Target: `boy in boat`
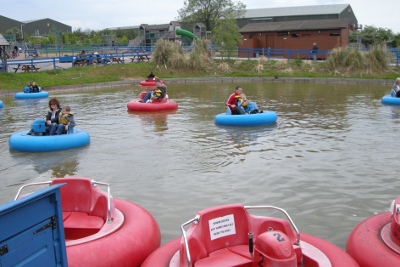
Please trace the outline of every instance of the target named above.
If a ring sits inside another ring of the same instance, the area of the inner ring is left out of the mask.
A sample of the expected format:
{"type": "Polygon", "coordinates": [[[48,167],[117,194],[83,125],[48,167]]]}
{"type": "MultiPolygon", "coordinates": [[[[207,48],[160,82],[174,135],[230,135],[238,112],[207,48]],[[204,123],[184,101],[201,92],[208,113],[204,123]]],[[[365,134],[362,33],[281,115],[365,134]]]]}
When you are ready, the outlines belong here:
{"type": "Polygon", "coordinates": [[[34,93],[38,93],[40,90],[38,86],[37,86],[35,82],[33,82],[31,86],[31,92],[34,93]]]}
{"type": "Polygon", "coordinates": [[[71,111],[70,106],[64,106],[61,111],[58,118],[58,124],[52,124],[51,127],[50,131],[50,135],[59,135],[68,133],[69,130],[74,128],[75,126],[74,115],[69,111],[71,111]]]}
{"type": "Polygon", "coordinates": [[[148,81],[150,79],[154,79],[155,77],[155,76],[152,71],[147,77],[148,81]]]}
{"type": "Polygon", "coordinates": [[[145,97],[139,102],[147,103],[152,101],[149,100],[153,99],[156,99],[160,100],[166,97],[166,85],[161,83],[161,81],[160,79],[156,79],[155,81],[156,85],[156,89],[155,87],[154,90],[152,90],[146,93],[145,97]],[[153,95],[153,98],[152,97],[153,95]]]}
{"type": "Polygon", "coordinates": [[[400,77],[398,78],[396,78],[395,82],[392,87],[392,89],[391,96],[396,97],[400,97],[400,77]]]}

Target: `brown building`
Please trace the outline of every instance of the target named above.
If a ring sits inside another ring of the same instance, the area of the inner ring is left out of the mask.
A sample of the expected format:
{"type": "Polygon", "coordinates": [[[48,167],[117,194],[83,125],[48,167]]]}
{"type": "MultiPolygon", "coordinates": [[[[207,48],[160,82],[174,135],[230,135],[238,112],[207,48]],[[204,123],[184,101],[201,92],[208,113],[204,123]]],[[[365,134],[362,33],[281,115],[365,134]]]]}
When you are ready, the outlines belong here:
{"type": "MultiPolygon", "coordinates": [[[[242,49],[252,49],[256,48],[263,49],[282,49],[311,50],[314,42],[318,44],[319,50],[331,50],[337,47],[346,47],[349,43],[349,32],[353,27],[350,19],[326,19],[322,20],[313,20],[293,21],[273,22],[251,23],[246,25],[239,30],[242,36],[242,44],[238,45],[240,53],[238,57],[247,57],[248,53],[242,49]]],[[[306,58],[309,56],[305,53],[301,55],[297,54],[297,57],[306,58]]],[[[254,52],[251,56],[255,56],[254,52]]]]}
{"type": "MultiPolygon", "coordinates": [[[[243,43],[238,45],[239,50],[248,49],[261,49],[263,51],[269,48],[274,49],[283,49],[310,50],[314,42],[318,43],[319,50],[330,50],[336,47],[346,47],[349,43],[349,36],[350,30],[355,30],[361,28],[350,5],[348,4],[336,4],[334,5],[326,5],[304,6],[275,8],[251,9],[247,10],[243,17],[237,20],[239,26],[241,27],[239,31],[241,33],[243,43]]],[[[249,56],[249,52],[241,52],[240,56],[249,56]]],[[[293,55],[295,56],[307,59],[307,55],[297,55],[293,55]]],[[[250,55],[255,57],[255,52],[250,55]]]]}

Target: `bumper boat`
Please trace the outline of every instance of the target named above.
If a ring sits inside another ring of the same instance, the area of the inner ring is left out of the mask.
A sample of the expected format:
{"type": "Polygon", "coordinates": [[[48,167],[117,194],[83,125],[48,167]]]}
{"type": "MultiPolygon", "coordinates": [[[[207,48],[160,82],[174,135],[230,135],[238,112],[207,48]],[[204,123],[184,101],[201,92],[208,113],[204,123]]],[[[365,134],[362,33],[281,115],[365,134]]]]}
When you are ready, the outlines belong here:
{"type": "Polygon", "coordinates": [[[382,104],[391,105],[400,105],[400,98],[397,97],[392,95],[386,95],[382,97],[381,102],[382,104]]]}
{"type": "Polygon", "coordinates": [[[16,200],[24,188],[32,186],[45,185],[66,184],[60,188],[64,229],[68,266],[72,267],[79,266],[90,266],[103,267],[114,266],[123,267],[134,266],[139,267],[149,254],[159,247],[161,239],[159,227],[152,215],[142,207],[130,202],[113,198],[110,193],[110,189],[108,184],[96,182],[89,178],[57,178],[48,182],[28,184],[19,189],[16,200]],[[100,190],[97,186],[107,186],[107,191],[100,190]]]}
{"type": "Polygon", "coordinates": [[[139,102],[143,99],[147,92],[141,92],[139,96],[139,99],[134,99],[127,103],[127,109],[130,111],[150,112],[165,111],[173,111],[178,109],[178,104],[174,101],[170,100],[166,97],[159,100],[155,98],[152,102],[148,103],[145,103],[139,102]]]}
{"type": "Polygon", "coordinates": [[[214,120],[215,124],[227,126],[242,126],[246,127],[257,126],[261,126],[268,125],[276,123],[277,119],[277,114],[272,111],[263,111],[262,113],[250,114],[238,115],[234,115],[223,113],[216,115],[214,120]]]}
{"type": "Polygon", "coordinates": [[[362,267],[396,267],[400,266],[400,196],[394,200],[388,212],[383,212],[368,218],[357,225],[350,234],[346,244],[346,250],[362,267]]]}
{"type": "MultiPolygon", "coordinates": [[[[150,78],[139,82],[140,85],[143,86],[156,86],[155,79],[157,78],[150,78]]],[[[163,84],[165,83],[162,79],[161,82],[163,84]]]]}
{"type": "Polygon", "coordinates": [[[338,247],[322,239],[299,232],[289,215],[282,209],[271,206],[243,206],[239,204],[231,204],[206,209],[198,212],[194,218],[181,225],[182,237],[173,240],[160,247],[150,255],[142,265],[142,267],[179,267],[187,266],[204,267],[265,267],[269,266],[280,267],[296,266],[309,267],[355,267],[359,266],[347,253],[338,247]],[[252,209],[257,209],[281,211],[287,219],[257,216],[247,213],[252,209]],[[189,228],[184,230],[189,224],[189,228]]]}
{"type": "Polygon", "coordinates": [[[26,152],[47,152],[63,150],[71,149],[79,147],[86,145],[90,143],[90,137],[88,133],[82,130],[74,128],[71,132],[67,134],[48,136],[39,136],[29,135],[29,130],[16,133],[12,135],[9,139],[9,147],[17,151],[26,152]]]}

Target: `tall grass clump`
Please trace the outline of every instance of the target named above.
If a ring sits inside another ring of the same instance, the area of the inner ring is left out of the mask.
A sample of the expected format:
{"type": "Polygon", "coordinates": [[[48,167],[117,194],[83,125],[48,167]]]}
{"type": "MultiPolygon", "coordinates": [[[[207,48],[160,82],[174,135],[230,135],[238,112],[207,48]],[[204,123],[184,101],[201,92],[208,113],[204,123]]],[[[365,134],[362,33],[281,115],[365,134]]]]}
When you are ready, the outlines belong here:
{"type": "Polygon", "coordinates": [[[165,68],[182,68],[186,67],[186,62],[184,56],[183,51],[178,43],[177,43],[162,39],[159,39],[156,43],[154,51],[152,55],[152,60],[157,66],[161,65],[165,68]]]}
{"type": "Polygon", "coordinates": [[[386,46],[387,45],[374,45],[366,54],[366,55],[367,73],[371,73],[370,72],[374,73],[382,71],[386,71],[389,70],[390,64],[390,55],[386,46]]]}
{"type": "Polygon", "coordinates": [[[204,69],[209,65],[212,60],[211,53],[209,49],[208,48],[208,42],[205,40],[196,40],[194,44],[193,48],[190,54],[188,64],[192,69],[204,69]]]}
{"type": "Polygon", "coordinates": [[[390,64],[389,59],[389,54],[386,46],[382,45],[374,45],[371,49],[367,51],[363,51],[356,49],[347,47],[345,48],[337,48],[333,49],[331,53],[326,62],[328,69],[335,73],[367,74],[372,73],[380,73],[389,69],[390,64]]]}

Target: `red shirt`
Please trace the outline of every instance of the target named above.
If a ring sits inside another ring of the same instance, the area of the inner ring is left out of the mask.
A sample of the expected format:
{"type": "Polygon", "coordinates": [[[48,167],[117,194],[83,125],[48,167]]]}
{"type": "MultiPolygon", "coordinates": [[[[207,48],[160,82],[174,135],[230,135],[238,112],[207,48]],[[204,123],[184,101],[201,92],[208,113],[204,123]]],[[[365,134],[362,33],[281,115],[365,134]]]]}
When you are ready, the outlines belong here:
{"type": "Polygon", "coordinates": [[[227,106],[231,108],[232,104],[233,105],[237,106],[237,101],[236,96],[237,96],[239,95],[235,92],[231,94],[228,99],[226,103],[226,107],[227,106]]]}

